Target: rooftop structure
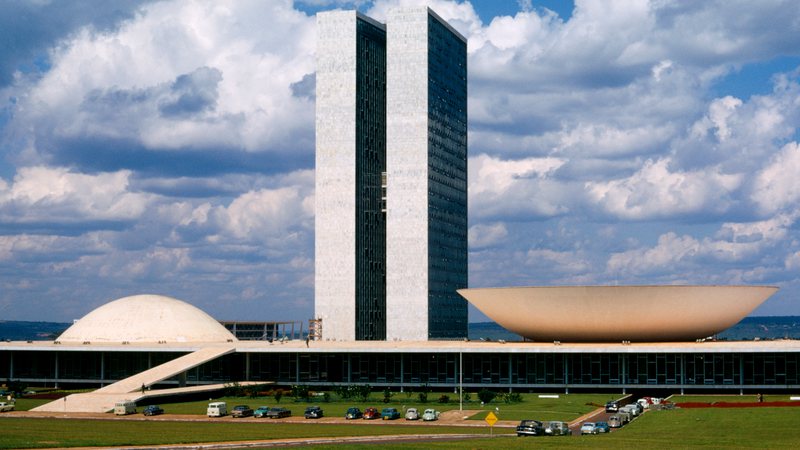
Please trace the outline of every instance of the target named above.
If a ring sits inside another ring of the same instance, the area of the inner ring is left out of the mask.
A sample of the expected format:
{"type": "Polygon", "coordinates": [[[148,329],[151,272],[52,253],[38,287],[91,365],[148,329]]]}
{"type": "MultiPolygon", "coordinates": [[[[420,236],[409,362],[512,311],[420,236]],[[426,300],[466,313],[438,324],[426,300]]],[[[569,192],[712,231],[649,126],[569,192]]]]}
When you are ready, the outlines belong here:
{"type": "Polygon", "coordinates": [[[99,307],[80,319],[57,338],[58,342],[100,343],[98,342],[133,343],[196,342],[206,343],[215,342],[229,342],[236,339],[224,326],[203,311],[183,301],[160,295],[135,295],[113,301],[99,307]]]}
{"type": "Polygon", "coordinates": [[[530,340],[543,341],[605,342],[634,341],[640,342],[659,341],[691,341],[708,337],[725,330],[738,322],[778,290],[774,286],[691,286],[663,285],[659,286],[579,286],[557,287],[523,287],[464,289],[457,291],[465,298],[501,326],[530,340]]]}

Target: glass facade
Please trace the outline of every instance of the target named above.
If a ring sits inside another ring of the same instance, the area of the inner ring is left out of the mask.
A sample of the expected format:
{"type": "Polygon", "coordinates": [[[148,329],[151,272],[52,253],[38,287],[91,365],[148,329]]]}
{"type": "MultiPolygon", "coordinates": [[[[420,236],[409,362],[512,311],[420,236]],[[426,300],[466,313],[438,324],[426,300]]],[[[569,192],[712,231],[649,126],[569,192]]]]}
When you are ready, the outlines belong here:
{"type": "Polygon", "coordinates": [[[355,335],[357,340],[384,340],[386,336],[386,220],[382,205],[382,175],[386,170],[386,35],[384,30],[358,17],[357,22],[356,97],[356,229],[356,285],[355,292],[356,326],[355,335]]]}
{"type": "MultiPolygon", "coordinates": [[[[254,352],[229,354],[189,370],[184,378],[187,385],[247,381],[273,382],[282,385],[300,384],[319,385],[355,383],[382,386],[415,388],[424,383],[434,388],[454,388],[462,379],[464,387],[505,389],[613,388],[653,387],[671,389],[800,389],[800,352],[728,353],[469,353],[445,352],[379,353],[254,352]]],[[[0,351],[0,378],[45,385],[60,384],[96,385],[123,379],[182,355],[174,352],[118,352],[0,351]]],[[[160,383],[166,387],[180,383],[178,376],[160,383]]]]}
{"type": "Polygon", "coordinates": [[[428,14],[428,266],[429,285],[428,318],[428,339],[454,339],[467,337],[468,311],[466,303],[455,290],[468,287],[467,272],[467,70],[466,43],[436,17],[428,14]]]}

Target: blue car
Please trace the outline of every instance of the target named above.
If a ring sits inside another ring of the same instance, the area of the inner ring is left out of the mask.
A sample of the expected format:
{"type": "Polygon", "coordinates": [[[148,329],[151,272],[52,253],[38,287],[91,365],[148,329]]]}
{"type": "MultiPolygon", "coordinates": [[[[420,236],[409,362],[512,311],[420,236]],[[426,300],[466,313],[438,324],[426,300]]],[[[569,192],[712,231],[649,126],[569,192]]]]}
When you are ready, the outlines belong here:
{"type": "Polygon", "coordinates": [[[399,419],[400,415],[399,411],[395,408],[384,408],[381,413],[381,416],[383,420],[390,420],[399,419]]]}
{"type": "Polygon", "coordinates": [[[610,427],[608,423],[606,422],[596,422],[595,425],[596,428],[598,433],[609,433],[610,431],[610,427]]]}

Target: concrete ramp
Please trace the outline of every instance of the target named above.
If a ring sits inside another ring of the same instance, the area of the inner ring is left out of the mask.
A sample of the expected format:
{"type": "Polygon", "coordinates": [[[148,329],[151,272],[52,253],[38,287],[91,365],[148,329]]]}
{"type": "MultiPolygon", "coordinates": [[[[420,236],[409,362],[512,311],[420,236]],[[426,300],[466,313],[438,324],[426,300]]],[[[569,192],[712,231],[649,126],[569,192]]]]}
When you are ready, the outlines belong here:
{"type": "Polygon", "coordinates": [[[235,347],[231,345],[230,346],[210,347],[204,348],[180,357],[130,377],[96,390],[94,393],[131,393],[137,391],[141,392],[142,386],[148,387],[156,383],[180,374],[200,365],[234,351],[235,347]]]}
{"type": "MultiPolygon", "coordinates": [[[[125,400],[138,401],[150,396],[157,396],[166,394],[155,394],[160,391],[148,391],[142,392],[142,386],[148,387],[159,382],[185,372],[204,363],[235,351],[234,345],[219,346],[207,347],[152,368],[89,393],[73,394],[61,399],[36,407],[32,411],[57,412],[108,412],[112,411],[116,402],[125,400]]],[[[208,386],[204,387],[185,388],[186,393],[195,390],[209,390],[208,386]]],[[[173,393],[177,393],[180,389],[168,389],[173,393]]]]}

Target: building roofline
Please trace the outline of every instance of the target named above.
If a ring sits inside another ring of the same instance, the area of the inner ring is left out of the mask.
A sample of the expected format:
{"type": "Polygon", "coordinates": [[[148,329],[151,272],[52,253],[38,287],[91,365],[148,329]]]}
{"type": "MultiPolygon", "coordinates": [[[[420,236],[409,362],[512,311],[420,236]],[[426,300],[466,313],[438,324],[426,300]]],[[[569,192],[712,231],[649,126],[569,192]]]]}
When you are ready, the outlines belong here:
{"type": "Polygon", "coordinates": [[[468,39],[459,32],[451,25],[434,11],[429,7],[427,7],[428,14],[432,16],[445,26],[447,28],[463,42],[466,44],[468,43],[468,39]]]}

